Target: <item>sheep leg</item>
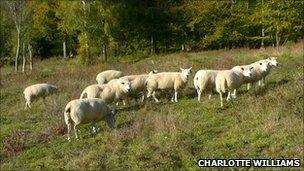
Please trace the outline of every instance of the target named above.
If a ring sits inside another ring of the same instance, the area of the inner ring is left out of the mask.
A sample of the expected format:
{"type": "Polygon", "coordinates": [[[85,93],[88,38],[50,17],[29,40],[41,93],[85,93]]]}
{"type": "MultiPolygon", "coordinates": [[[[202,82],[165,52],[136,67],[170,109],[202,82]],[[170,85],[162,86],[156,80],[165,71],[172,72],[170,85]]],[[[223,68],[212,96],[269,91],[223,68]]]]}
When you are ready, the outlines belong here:
{"type": "Polygon", "coordinates": [[[219,92],[221,104],[221,107],[223,107],[223,99],[222,92],[219,92]]]}
{"type": "Polygon", "coordinates": [[[28,105],[28,104],[27,100],[25,103],[25,107],[24,110],[26,110],[28,105]]]}
{"type": "Polygon", "coordinates": [[[261,84],[261,80],[258,81],[258,86],[260,87],[262,83],[261,84]]]}
{"type": "Polygon", "coordinates": [[[178,92],[176,90],[174,94],[175,98],[175,102],[178,102],[177,97],[178,92]]]}
{"type": "Polygon", "coordinates": [[[225,100],[230,101],[231,99],[231,93],[232,92],[228,91],[227,99],[225,100]]]}
{"type": "Polygon", "coordinates": [[[175,95],[173,93],[173,96],[171,98],[171,102],[174,102],[174,99],[175,95]]]}
{"type": "Polygon", "coordinates": [[[153,91],[152,96],[157,103],[161,102],[156,98],[155,93],[155,91],[153,91]]]}
{"type": "Polygon", "coordinates": [[[209,100],[210,100],[212,96],[212,92],[210,92],[208,96],[209,100]]]}
{"type": "Polygon", "coordinates": [[[97,133],[96,124],[97,123],[92,123],[92,133],[95,134],[97,133]]]}
{"type": "Polygon", "coordinates": [[[147,97],[148,100],[150,100],[151,95],[151,91],[148,90],[147,97]]]}
{"type": "Polygon", "coordinates": [[[249,82],[247,85],[247,90],[250,90],[251,86],[251,84],[249,82]]]}
{"type": "Polygon", "coordinates": [[[68,134],[68,138],[66,139],[70,140],[70,136],[71,128],[71,123],[69,123],[67,124],[68,134]]]}
{"type": "Polygon", "coordinates": [[[237,90],[235,88],[232,94],[232,98],[236,99],[234,98],[238,97],[236,96],[236,92],[237,90]]]}
{"type": "Polygon", "coordinates": [[[30,106],[31,102],[31,98],[26,97],[28,98],[26,98],[25,109],[27,109],[27,107],[31,108],[31,104],[30,106]]]}
{"type": "Polygon", "coordinates": [[[145,99],[145,95],[143,94],[141,98],[141,102],[144,102],[145,99]]]}
{"type": "Polygon", "coordinates": [[[198,88],[197,91],[198,97],[198,101],[202,100],[201,99],[201,92],[198,88]]]}
{"type": "Polygon", "coordinates": [[[78,139],[79,138],[78,131],[78,125],[76,124],[75,123],[74,128],[75,138],[78,139]]]}
{"type": "Polygon", "coordinates": [[[256,92],[257,94],[256,90],[256,86],[255,83],[252,84],[253,90],[255,95],[257,95],[256,92]]]}
{"type": "Polygon", "coordinates": [[[265,86],[265,77],[263,77],[261,81],[261,86],[265,86]]]}

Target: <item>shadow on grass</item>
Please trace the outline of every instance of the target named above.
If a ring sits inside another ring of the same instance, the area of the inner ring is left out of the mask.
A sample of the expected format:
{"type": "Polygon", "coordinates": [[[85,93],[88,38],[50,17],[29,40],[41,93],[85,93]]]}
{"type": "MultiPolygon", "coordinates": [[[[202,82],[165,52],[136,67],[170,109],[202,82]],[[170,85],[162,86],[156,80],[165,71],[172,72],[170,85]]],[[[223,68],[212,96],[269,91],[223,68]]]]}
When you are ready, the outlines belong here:
{"type": "Polygon", "coordinates": [[[132,120],[128,120],[130,121],[126,121],[117,125],[117,129],[126,128],[132,127],[130,126],[132,125],[134,121],[132,120]]]}
{"type": "Polygon", "coordinates": [[[286,84],[290,82],[291,81],[287,79],[283,79],[281,80],[277,82],[278,81],[273,81],[266,83],[266,85],[262,87],[258,87],[257,85],[257,90],[255,94],[255,96],[263,96],[269,92],[267,91],[269,91],[277,87],[279,87],[286,84]]]}

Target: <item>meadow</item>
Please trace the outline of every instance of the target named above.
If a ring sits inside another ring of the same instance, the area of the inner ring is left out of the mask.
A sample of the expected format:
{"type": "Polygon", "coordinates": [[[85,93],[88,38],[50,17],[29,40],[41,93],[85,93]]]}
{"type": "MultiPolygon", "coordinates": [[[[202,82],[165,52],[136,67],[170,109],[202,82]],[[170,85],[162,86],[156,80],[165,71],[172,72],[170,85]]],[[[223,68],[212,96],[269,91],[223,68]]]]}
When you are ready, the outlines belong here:
{"type": "Polygon", "coordinates": [[[304,134],[303,127],[304,112],[303,108],[304,60],[303,40],[296,44],[285,45],[279,48],[271,47],[264,49],[225,49],[213,51],[187,52],[158,55],[134,61],[132,57],[119,59],[106,64],[100,63],[92,65],[81,65],[77,59],[52,58],[35,62],[34,71],[25,73],[14,73],[12,65],[1,67],[0,145],[1,151],[0,156],[1,170],[13,169],[17,170],[34,169],[97,169],[118,170],[127,169],[131,170],[180,169],[199,169],[196,163],[198,159],[205,158],[301,158],[303,167],[304,134]],[[67,131],[63,116],[64,107],[70,100],[79,98],[81,91],[88,85],[95,83],[95,78],[98,73],[104,70],[113,69],[124,71],[126,75],[146,73],[154,69],[160,71],[179,71],[179,67],[190,67],[194,68],[187,86],[179,97],[179,103],[172,103],[170,99],[172,92],[158,92],[161,102],[157,104],[153,102],[136,103],[132,101],[128,106],[119,106],[116,116],[117,129],[111,131],[104,122],[97,123],[100,130],[96,135],[91,134],[89,125],[80,126],[80,139],[67,141],[67,131]],[[210,101],[205,93],[202,97],[202,102],[198,102],[196,92],[193,86],[193,78],[196,71],[200,69],[228,69],[236,65],[247,64],[270,56],[277,56],[279,67],[273,68],[266,80],[266,85],[255,92],[246,90],[246,86],[242,86],[238,98],[229,102],[224,101],[224,107],[220,108],[219,96],[215,93],[210,101]],[[23,89],[29,85],[44,82],[59,85],[60,94],[47,98],[45,103],[41,100],[34,102],[31,109],[24,111],[24,104],[23,89]]]}

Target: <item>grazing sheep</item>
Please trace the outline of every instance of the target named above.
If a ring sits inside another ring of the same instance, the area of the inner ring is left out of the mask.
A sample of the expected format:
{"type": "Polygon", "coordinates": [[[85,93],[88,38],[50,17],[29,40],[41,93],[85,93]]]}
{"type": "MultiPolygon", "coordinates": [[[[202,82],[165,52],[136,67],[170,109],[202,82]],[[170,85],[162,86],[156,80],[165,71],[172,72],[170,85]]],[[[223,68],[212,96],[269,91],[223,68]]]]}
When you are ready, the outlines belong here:
{"type": "Polygon", "coordinates": [[[23,93],[26,100],[25,106],[25,110],[27,107],[31,108],[31,104],[33,101],[38,99],[41,98],[45,99],[48,96],[54,94],[58,92],[58,87],[54,85],[44,83],[40,84],[37,84],[26,87],[23,93]]]}
{"type": "Polygon", "coordinates": [[[103,100],[96,98],[89,98],[87,99],[79,99],[73,100],[68,103],[65,108],[64,115],[65,122],[67,126],[68,130],[68,140],[70,140],[70,133],[72,125],[74,125],[74,130],[76,139],[78,139],[79,135],[78,134],[78,126],[79,124],[83,124],[92,123],[93,131],[93,133],[96,133],[96,130],[95,123],[102,120],[105,120],[110,128],[114,129],[115,127],[115,121],[114,114],[110,109],[105,103],[103,100]]]}
{"type": "Polygon", "coordinates": [[[194,77],[194,86],[197,91],[198,97],[198,101],[202,100],[201,99],[201,94],[204,90],[205,91],[209,93],[209,100],[211,97],[212,92],[215,88],[215,81],[218,71],[219,70],[201,70],[197,71],[194,77]]]}
{"type": "Polygon", "coordinates": [[[215,82],[216,88],[216,90],[219,94],[220,95],[221,107],[223,107],[223,98],[222,94],[226,92],[227,89],[228,91],[227,101],[228,100],[230,100],[232,91],[233,91],[239,88],[243,83],[245,77],[250,77],[251,75],[251,70],[254,68],[246,68],[239,66],[235,66],[237,67],[234,67],[230,70],[224,70],[218,71],[215,82]]]}
{"type": "Polygon", "coordinates": [[[123,73],[121,71],[113,70],[109,70],[102,72],[97,75],[96,80],[98,83],[99,84],[103,84],[109,82],[110,80],[119,78],[123,76],[123,73]]]}
{"type": "Polygon", "coordinates": [[[136,100],[139,95],[142,95],[141,101],[143,102],[145,97],[144,93],[146,89],[146,85],[147,79],[149,75],[154,74],[158,72],[157,70],[154,70],[149,73],[150,74],[133,75],[132,75],[121,77],[121,79],[126,79],[130,81],[131,85],[131,90],[129,94],[128,92],[127,98],[132,98],[133,96],[136,100]]]}
{"type": "Polygon", "coordinates": [[[158,73],[150,75],[147,79],[147,92],[148,90],[147,98],[150,98],[152,94],[152,96],[156,102],[160,102],[159,101],[155,96],[155,91],[159,89],[163,90],[164,89],[174,89],[174,94],[170,101],[174,102],[172,101],[178,102],[177,97],[178,91],[179,91],[185,87],[188,81],[188,80],[192,67],[188,69],[184,69],[180,68],[181,70],[181,72],[166,72],[158,73]]]}
{"type": "Polygon", "coordinates": [[[100,96],[101,91],[102,93],[102,85],[96,84],[92,84],[94,85],[90,85],[85,88],[82,92],[80,98],[80,99],[87,98],[99,98],[100,96]]]}
{"type": "MultiPolygon", "coordinates": [[[[131,90],[131,84],[129,80],[120,78],[118,79],[116,79],[112,80],[106,84],[105,83],[102,87],[102,90],[100,94],[100,98],[106,102],[108,104],[115,103],[119,101],[119,100],[123,100],[131,90]]],[[[114,106],[114,111],[116,107],[116,103],[114,106]]]]}

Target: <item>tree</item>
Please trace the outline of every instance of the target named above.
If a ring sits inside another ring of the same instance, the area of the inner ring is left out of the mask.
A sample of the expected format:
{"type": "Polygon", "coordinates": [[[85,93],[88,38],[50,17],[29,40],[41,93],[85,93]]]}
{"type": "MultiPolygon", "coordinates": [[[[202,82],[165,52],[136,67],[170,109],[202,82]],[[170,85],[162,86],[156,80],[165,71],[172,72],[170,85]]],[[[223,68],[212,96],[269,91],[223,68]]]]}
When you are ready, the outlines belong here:
{"type": "Polygon", "coordinates": [[[15,58],[15,72],[19,71],[18,70],[18,61],[20,48],[21,34],[23,33],[21,33],[24,22],[25,12],[25,7],[26,1],[24,0],[16,0],[14,1],[6,1],[6,3],[10,11],[11,16],[10,14],[12,20],[14,21],[16,30],[17,38],[17,44],[15,58]]]}

